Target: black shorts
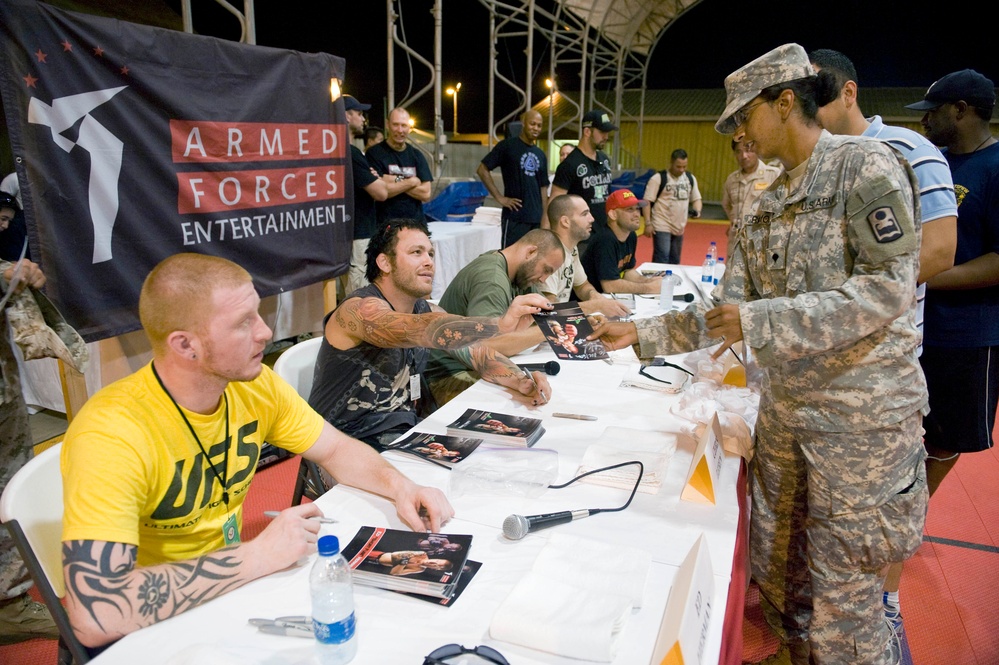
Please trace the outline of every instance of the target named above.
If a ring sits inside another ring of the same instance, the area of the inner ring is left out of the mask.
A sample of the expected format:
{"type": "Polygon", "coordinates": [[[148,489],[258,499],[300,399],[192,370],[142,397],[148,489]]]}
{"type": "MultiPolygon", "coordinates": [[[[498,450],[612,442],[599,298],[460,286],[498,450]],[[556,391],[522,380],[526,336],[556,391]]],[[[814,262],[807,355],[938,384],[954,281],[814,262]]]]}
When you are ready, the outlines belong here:
{"type": "Polygon", "coordinates": [[[920,360],[928,386],[930,413],[924,420],[925,443],[935,448],[958,453],[975,452],[991,448],[993,444],[993,433],[999,396],[999,347],[950,348],[925,346],[920,360]]]}

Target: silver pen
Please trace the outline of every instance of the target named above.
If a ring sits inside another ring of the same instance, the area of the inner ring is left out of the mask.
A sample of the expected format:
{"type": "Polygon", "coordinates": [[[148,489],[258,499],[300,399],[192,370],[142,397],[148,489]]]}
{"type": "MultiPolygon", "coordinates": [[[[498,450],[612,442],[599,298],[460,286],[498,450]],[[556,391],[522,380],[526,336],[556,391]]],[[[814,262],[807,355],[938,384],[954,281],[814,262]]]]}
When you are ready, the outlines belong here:
{"type": "Polygon", "coordinates": [[[561,418],[581,420],[588,421],[596,421],[597,417],[591,415],[587,415],[568,413],[564,413],[558,412],[551,414],[555,417],[561,418]]]}
{"type": "MultiPolygon", "coordinates": [[[[320,516],[311,516],[306,519],[311,519],[319,522],[322,524],[332,524],[337,523],[337,520],[332,518],[320,516]]],[[[281,511],[269,510],[264,512],[264,516],[270,518],[275,518],[279,515],[281,511]]]]}

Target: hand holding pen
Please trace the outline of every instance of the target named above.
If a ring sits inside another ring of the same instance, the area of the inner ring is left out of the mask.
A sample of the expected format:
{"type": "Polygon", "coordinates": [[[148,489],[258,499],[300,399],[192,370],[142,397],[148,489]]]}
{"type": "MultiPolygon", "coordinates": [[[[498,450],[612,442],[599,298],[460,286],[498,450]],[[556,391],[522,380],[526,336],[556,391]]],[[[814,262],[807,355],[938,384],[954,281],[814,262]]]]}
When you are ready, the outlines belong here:
{"type": "Polygon", "coordinates": [[[277,513],[258,536],[244,543],[240,547],[247,548],[246,560],[251,561],[265,574],[288,568],[316,552],[318,538],[322,524],[318,518],[324,518],[320,509],[312,501],[283,510],[277,513]]]}
{"type": "Polygon", "coordinates": [[[532,372],[526,370],[521,370],[530,383],[525,385],[522,380],[519,392],[529,398],[533,397],[533,406],[539,406],[546,404],[549,400],[551,393],[551,388],[548,382],[547,377],[543,372],[532,372]]]}

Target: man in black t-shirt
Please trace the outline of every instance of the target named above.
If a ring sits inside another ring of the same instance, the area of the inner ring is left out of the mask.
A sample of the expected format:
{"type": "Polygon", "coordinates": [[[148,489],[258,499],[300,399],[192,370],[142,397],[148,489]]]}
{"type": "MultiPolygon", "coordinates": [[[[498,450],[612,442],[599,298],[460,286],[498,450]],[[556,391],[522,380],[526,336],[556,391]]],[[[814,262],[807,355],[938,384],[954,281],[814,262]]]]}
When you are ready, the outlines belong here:
{"type": "Polygon", "coordinates": [[[521,117],[523,128],[519,136],[510,137],[498,143],[483,159],[477,169],[477,174],[493,198],[503,207],[502,218],[502,248],[511,245],[533,228],[550,228],[545,213],[548,201],[547,193],[549,185],[547,167],[547,155],[535,145],[543,126],[542,115],[535,110],[529,110],[521,117]],[[501,169],[503,181],[504,194],[500,194],[489,171],[497,167],[501,169]]]}
{"type": "Polygon", "coordinates": [[[510,389],[536,405],[544,402],[539,393],[552,394],[542,372],[528,377],[516,364],[494,350],[477,344],[498,333],[513,332],[532,321],[531,315],[549,306],[543,296],[534,294],[518,298],[498,317],[468,319],[446,313],[443,309],[426,301],[431,292],[435,269],[434,252],[426,224],[415,220],[397,219],[378,227],[369,242],[366,269],[370,284],[350,294],[324,319],[324,336],[316,360],[315,380],[309,399],[310,405],[339,430],[380,449],[410,428],[433,406],[425,400],[419,405],[428,348],[447,350],[468,361],[487,380],[510,389]]]}
{"type": "MultiPolygon", "coordinates": [[[[354,195],[353,240],[349,271],[345,288],[346,295],[368,283],[365,278],[366,264],[365,252],[368,242],[374,231],[376,222],[375,201],[386,201],[388,193],[387,185],[370,165],[364,154],[352,141],[350,145],[354,195]]],[[[363,104],[350,95],[344,95],[343,100],[350,134],[354,140],[365,135],[365,123],[364,112],[372,107],[368,104],[363,104]]]]}
{"type": "Polygon", "coordinates": [[[420,151],[406,142],[411,129],[409,112],[398,107],[389,113],[388,133],[384,141],[369,148],[365,156],[388,187],[388,199],[376,205],[376,215],[379,224],[398,217],[426,221],[422,206],[431,199],[432,172],[420,151]]]}
{"type": "Polygon", "coordinates": [[[587,202],[594,218],[594,232],[607,226],[605,203],[610,193],[610,185],[612,177],[609,159],[603,150],[613,131],[617,129],[606,112],[592,109],[583,116],[581,135],[578,145],[558,167],[551,185],[550,199],[563,194],[572,194],[580,196],[587,202]]]}

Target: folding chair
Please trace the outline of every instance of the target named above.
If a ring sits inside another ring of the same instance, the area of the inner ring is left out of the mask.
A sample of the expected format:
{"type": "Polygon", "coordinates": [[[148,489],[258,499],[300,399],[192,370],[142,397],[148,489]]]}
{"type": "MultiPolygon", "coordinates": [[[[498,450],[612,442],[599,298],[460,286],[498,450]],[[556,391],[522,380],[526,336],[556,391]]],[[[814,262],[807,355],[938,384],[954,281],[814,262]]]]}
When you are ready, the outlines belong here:
{"type": "MultiPolygon", "coordinates": [[[[273,370],[294,388],[303,399],[308,399],[313,385],[315,364],[322,340],[320,336],[297,343],[280,354],[274,364],[273,370]]],[[[301,459],[291,505],[299,505],[306,492],[307,486],[311,487],[310,498],[316,498],[325,487],[319,467],[303,457],[301,459]]]]}
{"type": "Polygon", "coordinates": [[[60,665],[88,663],[90,659],[85,648],[78,640],[73,632],[61,601],[65,594],[62,558],[63,489],[60,468],[61,442],[37,455],[21,468],[8,483],[0,499],[0,519],[8,529],[20,552],[28,570],[53,618],[60,633],[58,659],[60,665]]]}

